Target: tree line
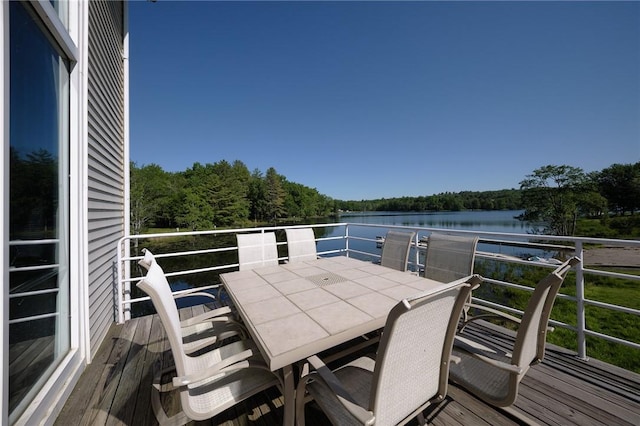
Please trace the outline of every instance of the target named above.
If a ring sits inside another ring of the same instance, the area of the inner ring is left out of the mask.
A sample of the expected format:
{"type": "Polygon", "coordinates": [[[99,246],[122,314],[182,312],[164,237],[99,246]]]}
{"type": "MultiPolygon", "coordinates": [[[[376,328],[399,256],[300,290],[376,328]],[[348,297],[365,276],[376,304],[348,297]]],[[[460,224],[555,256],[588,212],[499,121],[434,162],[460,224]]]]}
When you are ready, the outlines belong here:
{"type": "Polygon", "coordinates": [[[315,189],[288,180],[273,168],[269,168],[264,174],[257,169],[252,172],[240,161],[229,162],[223,160],[213,164],[194,163],[192,167],[182,172],[166,172],[160,166],[153,164],[138,167],[134,162],[130,168],[130,204],[132,233],[138,234],[149,227],[168,228],[183,228],[187,230],[209,230],[218,227],[247,226],[253,223],[274,223],[281,218],[303,218],[327,216],[335,209],[333,199],[320,193],[315,189]]]}
{"type": "Polygon", "coordinates": [[[223,160],[213,164],[194,163],[192,167],[182,172],[167,172],[155,164],[138,167],[135,163],[131,163],[130,202],[132,233],[138,234],[149,227],[206,230],[218,227],[247,226],[254,224],[274,223],[282,219],[306,219],[314,217],[326,217],[344,211],[418,211],[501,210],[524,210],[521,220],[541,225],[540,232],[562,235],[573,235],[578,217],[607,217],[611,214],[618,215],[633,214],[640,209],[640,162],[633,164],[615,164],[598,172],[586,173],[580,168],[564,165],[560,166],[548,165],[535,170],[520,182],[520,188],[478,192],[466,191],[457,193],[445,192],[436,195],[353,201],[336,200],[302,184],[289,181],[272,167],[264,173],[257,169],[250,172],[244,163],[237,160],[232,163],[223,160]]]}
{"type": "Polygon", "coordinates": [[[448,192],[427,196],[407,197],[354,201],[337,201],[338,208],[343,211],[414,211],[418,212],[429,211],[491,210],[518,210],[523,208],[520,191],[515,189],[507,189],[503,190],[475,192],[471,191],[465,191],[456,193],[448,192]]]}

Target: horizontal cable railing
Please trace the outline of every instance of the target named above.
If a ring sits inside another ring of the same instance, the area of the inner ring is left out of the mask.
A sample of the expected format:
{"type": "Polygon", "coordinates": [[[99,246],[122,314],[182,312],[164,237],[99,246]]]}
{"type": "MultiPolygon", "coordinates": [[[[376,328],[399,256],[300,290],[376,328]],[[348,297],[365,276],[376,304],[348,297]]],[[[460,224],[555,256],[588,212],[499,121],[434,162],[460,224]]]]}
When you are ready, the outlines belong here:
{"type": "MultiPolygon", "coordinates": [[[[143,271],[133,274],[136,262],[142,258],[141,254],[130,255],[132,245],[140,250],[139,244],[167,239],[194,238],[202,237],[211,239],[228,238],[225,245],[154,253],[157,259],[184,258],[202,256],[227,256],[232,261],[165,273],[169,277],[182,277],[205,273],[221,273],[238,269],[235,237],[236,233],[259,232],[275,232],[279,235],[277,243],[281,253],[286,253],[285,228],[311,227],[316,229],[318,254],[322,256],[344,255],[372,261],[379,261],[381,248],[386,230],[395,229],[415,232],[409,264],[410,269],[415,272],[424,269],[424,255],[427,249],[427,236],[434,231],[457,235],[471,235],[479,237],[479,248],[476,254],[476,260],[483,259],[507,265],[527,265],[551,270],[557,266],[552,258],[542,257],[550,254],[564,257],[577,256],[583,258],[585,244],[640,248],[640,241],[611,239],[474,231],[408,226],[380,225],[356,223],[332,223],[312,225],[246,228],[189,232],[176,232],[126,236],[118,242],[116,297],[118,323],[130,319],[132,304],[150,300],[145,296],[131,298],[131,283],[141,279],[143,271]],[[519,249],[542,255],[523,259],[519,249]]],[[[576,296],[559,294],[557,298],[576,305],[576,325],[568,324],[555,320],[550,321],[551,325],[571,330],[577,333],[577,351],[580,358],[586,359],[586,335],[635,348],[640,349],[639,343],[587,329],[585,318],[585,307],[591,306],[640,317],[640,310],[632,308],[589,299],[584,296],[585,276],[601,276],[627,280],[638,283],[640,276],[617,271],[588,268],[581,262],[575,267],[576,283],[576,296]]],[[[484,286],[488,285],[532,293],[533,287],[485,276],[484,286]]],[[[474,302],[507,312],[522,315],[522,310],[474,296],[474,302]]],[[[198,285],[198,290],[211,290],[220,285],[218,281],[205,285],[198,285]]],[[[279,260],[284,261],[288,256],[280,254],[279,260]]]]}

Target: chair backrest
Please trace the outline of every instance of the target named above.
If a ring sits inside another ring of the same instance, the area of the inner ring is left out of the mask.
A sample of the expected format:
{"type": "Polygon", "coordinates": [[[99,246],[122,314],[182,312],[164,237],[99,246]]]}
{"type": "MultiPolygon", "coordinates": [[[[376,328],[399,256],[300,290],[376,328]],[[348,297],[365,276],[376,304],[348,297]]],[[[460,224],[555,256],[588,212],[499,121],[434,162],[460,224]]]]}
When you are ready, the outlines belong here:
{"type": "Polygon", "coordinates": [[[149,249],[143,248],[142,250],[144,257],[137,263],[141,266],[146,270],[148,270],[151,265],[151,264],[155,262],[155,257],[149,249]]]}
{"type": "Polygon", "coordinates": [[[239,265],[239,270],[248,270],[266,266],[273,266],[278,264],[278,257],[275,233],[271,232],[259,232],[261,233],[241,234],[237,234],[238,253],[239,265]]]}
{"type": "Polygon", "coordinates": [[[386,234],[382,249],[381,258],[381,265],[387,267],[402,271],[406,271],[407,269],[408,259],[411,243],[416,232],[403,232],[391,230],[386,234]]]}
{"type": "MultiPolygon", "coordinates": [[[[555,299],[568,271],[581,260],[576,257],[572,257],[542,279],[536,286],[529,300],[517,332],[512,358],[512,364],[522,367],[525,373],[530,364],[542,361],[544,357],[548,322],[555,299]]],[[[524,372],[519,378],[523,378],[524,372]]]]}
{"type": "MultiPolygon", "coordinates": [[[[149,263],[147,275],[142,280],[137,283],[137,287],[149,295],[162,323],[167,335],[175,362],[178,376],[194,373],[190,371],[186,371],[185,353],[182,338],[179,313],[170,287],[163,270],[155,261],[149,263]]],[[[143,259],[139,263],[146,268],[146,265],[142,265],[143,259]]]]}
{"type": "Polygon", "coordinates": [[[432,279],[442,282],[448,282],[468,276],[473,273],[475,254],[478,241],[478,237],[456,236],[438,233],[431,233],[428,239],[427,250],[425,262],[424,277],[432,279]]]}
{"type": "Polygon", "coordinates": [[[287,241],[289,263],[290,262],[313,260],[317,258],[316,242],[314,232],[312,228],[292,228],[285,230],[287,241]]]}
{"type": "Polygon", "coordinates": [[[481,283],[481,278],[476,275],[442,285],[441,289],[431,294],[402,300],[389,313],[379,347],[371,386],[370,409],[374,414],[377,425],[396,424],[409,416],[416,416],[415,411],[436,397],[444,398],[446,394],[449,370],[449,361],[459,316],[472,286],[481,283]]]}

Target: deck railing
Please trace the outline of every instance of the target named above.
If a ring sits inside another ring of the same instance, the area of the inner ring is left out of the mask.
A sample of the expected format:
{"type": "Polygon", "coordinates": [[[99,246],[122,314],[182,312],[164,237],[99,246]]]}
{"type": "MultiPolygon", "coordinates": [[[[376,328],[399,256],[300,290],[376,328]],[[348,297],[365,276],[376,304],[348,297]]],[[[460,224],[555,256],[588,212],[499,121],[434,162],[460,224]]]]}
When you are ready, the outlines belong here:
{"type": "MultiPolygon", "coordinates": [[[[487,259],[506,264],[519,264],[551,269],[555,266],[547,256],[558,256],[564,259],[574,255],[584,259],[584,245],[590,245],[640,248],[640,241],[612,239],[471,231],[423,227],[379,225],[355,223],[332,223],[303,226],[246,228],[192,232],[176,232],[126,236],[119,241],[117,251],[116,309],[117,321],[121,323],[131,318],[131,305],[149,300],[148,297],[131,297],[131,283],[140,280],[143,271],[132,267],[143,256],[131,254],[132,248],[141,249],[140,242],[151,244],[156,240],[205,237],[209,242],[193,250],[154,252],[157,259],[178,258],[189,256],[225,257],[236,261],[221,263],[212,262],[204,267],[178,270],[165,274],[169,277],[180,277],[187,282],[193,274],[212,273],[217,274],[238,269],[234,234],[248,232],[277,232],[279,252],[285,253],[284,229],[295,227],[316,227],[318,254],[322,256],[344,255],[374,261],[380,258],[381,239],[389,229],[415,231],[409,263],[411,271],[420,271],[423,267],[426,237],[433,231],[459,235],[474,235],[480,238],[475,260],[487,259]],[[219,245],[218,236],[226,236],[226,244],[219,245]],[[524,252],[535,256],[522,258],[524,252]]],[[[587,359],[586,336],[591,336],[640,350],[640,343],[601,333],[587,328],[585,317],[585,307],[592,306],[631,315],[640,316],[640,310],[586,298],[584,290],[587,276],[604,276],[627,280],[637,285],[640,294],[640,275],[609,271],[602,269],[586,268],[583,261],[575,267],[576,295],[559,294],[557,298],[575,303],[576,325],[550,320],[553,326],[573,330],[577,336],[577,353],[580,358],[587,359]]],[[[485,281],[484,286],[490,285],[532,292],[532,288],[528,286],[499,280],[483,274],[485,281]]],[[[520,310],[473,296],[475,302],[517,314],[523,314],[520,310]]],[[[197,288],[208,291],[218,285],[219,280],[197,288]]],[[[287,255],[282,255],[279,260],[285,260],[287,255]]]]}

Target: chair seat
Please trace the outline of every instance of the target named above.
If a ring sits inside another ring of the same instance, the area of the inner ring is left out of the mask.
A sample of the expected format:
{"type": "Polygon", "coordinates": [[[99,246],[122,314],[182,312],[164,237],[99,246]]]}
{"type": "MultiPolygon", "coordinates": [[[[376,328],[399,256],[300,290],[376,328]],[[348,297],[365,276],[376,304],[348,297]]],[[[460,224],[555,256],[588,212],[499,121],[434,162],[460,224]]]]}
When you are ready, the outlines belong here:
{"type": "MultiPolygon", "coordinates": [[[[368,405],[371,392],[371,387],[375,365],[375,355],[360,357],[359,358],[337,369],[333,372],[342,385],[357,404],[363,407],[368,405]]],[[[350,414],[338,400],[336,396],[322,380],[316,380],[306,385],[307,390],[317,403],[322,406],[325,413],[333,424],[342,425],[361,425],[361,423],[350,414]]]]}
{"type": "Polygon", "coordinates": [[[508,364],[511,364],[511,353],[485,344],[477,340],[466,337],[456,336],[452,353],[452,358],[459,357],[461,362],[452,362],[450,365],[450,379],[454,382],[459,383],[463,383],[465,387],[475,393],[480,393],[492,399],[499,400],[504,400],[508,395],[508,382],[510,378],[510,373],[506,371],[495,368],[487,368],[486,362],[476,358],[466,351],[457,349],[462,345],[469,345],[491,359],[508,364]]]}
{"type": "Polygon", "coordinates": [[[186,353],[190,353],[201,348],[201,343],[206,339],[214,344],[216,344],[224,340],[232,337],[241,335],[240,327],[238,324],[229,322],[219,322],[215,323],[209,322],[204,322],[182,328],[184,348],[186,353]]]}
{"type": "MultiPolygon", "coordinates": [[[[235,405],[239,402],[256,393],[279,384],[276,376],[265,368],[244,368],[216,375],[207,380],[187,386],[188,390],[188,399],[191,411],[200,414],[202,420],[211,417],[235,405]]],[[[255,345],[249,339],[228,344],[195,357],[189,357],[188,368],[194,371],[203,370],[229,357],[240,353],[251,348],[254,352],[253,360],[262,364],[262,360],[255,345]]],[[[192,415],[194,419],[198,418],[192,415]]]]}

